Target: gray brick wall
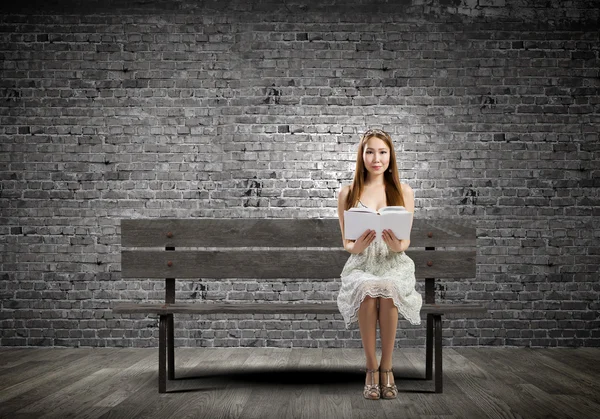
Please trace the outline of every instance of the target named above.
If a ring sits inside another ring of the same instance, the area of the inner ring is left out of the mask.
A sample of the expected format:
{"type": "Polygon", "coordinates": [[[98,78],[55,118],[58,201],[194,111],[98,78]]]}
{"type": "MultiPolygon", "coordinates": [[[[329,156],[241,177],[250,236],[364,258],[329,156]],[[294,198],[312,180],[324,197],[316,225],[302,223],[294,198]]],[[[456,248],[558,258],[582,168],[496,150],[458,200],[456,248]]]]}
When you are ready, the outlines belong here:
{"type": "MultiPolygon", "coordinates": [[[[392,133],[398,154],[401,179],[415,190],[416,217],[463,217],[478,224],[477,278],[459,281],[441,280],[436,291],[439,301],[482,301],[490,311],[483,319],[445,319],[444,345],[599,346],[600,184],[600,108],[599,5],[593,1],[557,1],[451,0],[298,2],[192,1],[116,2],[41,4],[25,0],[0,7],[0,183],[1,313],[0,346],[157,346],[157,317],[112,315],[110,309],[117,300],[160,300],[164,294],[163,281],[123,281],[120,277],[120,219],[140,217],[336,217],[337,189],[351,180],[358,137],[367,127],[381,127],[392,133]]],[[[341,315],[176,316],[176,346],[253,346],[362,347],[358,328],[345,330],[341,315]]],[[[339,281],[218,283],[201,278],[176,284],[178,301],[267,299],[323,301],[336,299],[339,281]]],[[[423,346],[425,328],[400,321],[397,346],[423,346]]]]}

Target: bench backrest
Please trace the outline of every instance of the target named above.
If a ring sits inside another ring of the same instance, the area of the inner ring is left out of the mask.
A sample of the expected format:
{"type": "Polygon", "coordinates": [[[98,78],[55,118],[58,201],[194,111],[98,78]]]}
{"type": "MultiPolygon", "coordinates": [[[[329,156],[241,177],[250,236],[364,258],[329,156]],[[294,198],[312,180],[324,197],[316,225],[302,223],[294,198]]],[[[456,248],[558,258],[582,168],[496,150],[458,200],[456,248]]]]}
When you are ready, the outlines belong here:
{"type": "MultiPolygon", "coordinates": [[[[338,218],[316,219],[125,219],[121,221],[122,249],[122,278],[173,278],[182,279],[205,278],[246,278],[261,279],[294,278],[317,279],[338,278],[350,254],[343,249],[338,218]]],[[[410,248],[405,252],[415,263],[416,278],[475,278],[476,229],[461,220],[449,219],[414,219],[412,228],[410,248]]]]}

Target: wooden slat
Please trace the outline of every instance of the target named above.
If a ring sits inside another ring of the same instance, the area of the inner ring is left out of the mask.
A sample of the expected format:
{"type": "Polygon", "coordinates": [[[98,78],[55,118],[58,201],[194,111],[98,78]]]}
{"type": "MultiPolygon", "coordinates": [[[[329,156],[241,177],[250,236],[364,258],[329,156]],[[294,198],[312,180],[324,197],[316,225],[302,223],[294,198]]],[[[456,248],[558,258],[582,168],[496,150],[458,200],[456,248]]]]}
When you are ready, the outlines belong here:
{"type": "MultiPolygon", "coordinates": [[[[114,307],[113,312],[122,314],[126,313],[169,314],[173,313],[190,314],[213,314],[218,313],[241,314],[303,314],[307,313],[328,314],[339,314],[338,304],[333,302],[321,303],[283,303],[269,302],[267,303],[175,303],[171,304],[153,303],[119,303],[114,307]]],[[[470,304],[423,304],[420,314],[486,313],[487,309],[481,305],[468,303],[470,304]]]]}
{"type": "MultiPolygon", "coordinates": [[[[244,250],[234,251],[186,251],[126,250],[121,253],[122,278],[175,278],[179,279],[202,278],[252,278],[256,279],[279,278],[310,278],[315,279],[338,278],[350,254],[343,250],[326,251],[310,250],[287,250],[253,251],[244,250]],[[168,266],[169,260],[173,266],[168,266]]],[[[405,252],[415,262],[415,274],[417,278],[474,278],[476,274],[475,265],[476,251],[423,251],[415,250],[405,252]],[[428,262],[432,262],[432,266],[428,266],[428,262]]]]}
{"type": "MultiPolygon", "coordinates": [[[[205,219],[121,219],[121,242],[123,247],[293,247],[342,247],[340,226],[338,218],[306,219],[205,219]],[[172,233],[172,238],[167,237],[168,232],[172,233]]],[[[465,220],[441,219],[430,220],[422,219],[414,219],[411,234],[411,247],[444,247],[448,246],[461,247],[476,247],[476,231],[474,226],[469,226],[465,220]],[[427,236],[430,232],[432,237],[427,236]]]]}

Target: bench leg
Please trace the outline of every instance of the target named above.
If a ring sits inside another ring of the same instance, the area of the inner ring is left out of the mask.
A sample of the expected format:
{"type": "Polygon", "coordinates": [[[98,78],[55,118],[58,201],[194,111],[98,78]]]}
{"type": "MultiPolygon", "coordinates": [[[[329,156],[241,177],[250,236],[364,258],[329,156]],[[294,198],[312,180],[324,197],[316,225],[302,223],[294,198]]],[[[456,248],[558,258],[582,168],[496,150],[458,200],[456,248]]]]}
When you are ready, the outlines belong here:
{"type": "Polygon", "coordinates": [[[168,380],[174,380],[175,378],[174,345],[174,315],[172,314],[167,315],[168,319],[168,335],[167,339],[168,343],[168,348],[167,352],[168,358],[168,380]]]}
{"type": "Polygon", "coordinates": [[[433,373],[433,330],[433,315],[428,313],[427,315],[426,336],[426,379],[431,381],[433,373]]]}
{"type": "Polygon", "coordinates": [[[443,393],[443,382],[442,359],[442,324],[441,315],[434,315],[435,337],[435,393],[443,393]]]}
{"type": "Polygon", "coordinates": [[[166,365],[167,333],[168,315],[160,315],[159,334],[159,370],[158,379],[159,393],[166,393],[167,376],[166,371],[166,365]]]}

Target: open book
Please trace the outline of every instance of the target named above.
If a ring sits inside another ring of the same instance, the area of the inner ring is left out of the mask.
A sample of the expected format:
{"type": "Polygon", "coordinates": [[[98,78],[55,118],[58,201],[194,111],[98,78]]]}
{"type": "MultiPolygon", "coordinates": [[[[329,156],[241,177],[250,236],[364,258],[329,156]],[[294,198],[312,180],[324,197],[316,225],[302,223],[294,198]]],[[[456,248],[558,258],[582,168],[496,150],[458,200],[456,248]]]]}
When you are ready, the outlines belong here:
{"type": "Polygon", "coordinates": [[[355,207],[344,211],[344,238],[350,240],[356,240],[368,229],[376,231],[377,238],[381,238],[383,229],[391,229],[398,239],[410,239],[410,234],[412,223],[413,213],[408,211],[402,206],[385,206],[378,211],[368,208],[361,208],[355,207]]]}

